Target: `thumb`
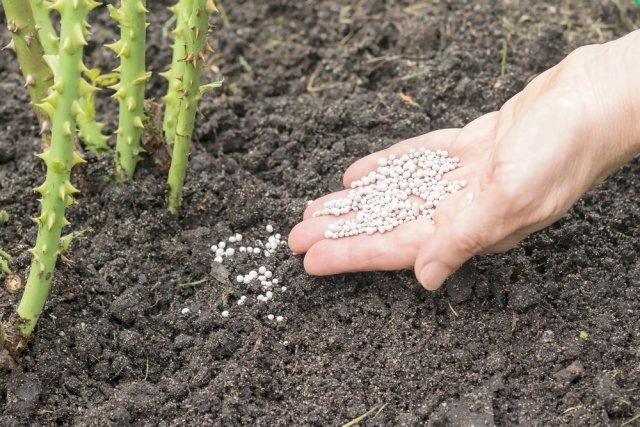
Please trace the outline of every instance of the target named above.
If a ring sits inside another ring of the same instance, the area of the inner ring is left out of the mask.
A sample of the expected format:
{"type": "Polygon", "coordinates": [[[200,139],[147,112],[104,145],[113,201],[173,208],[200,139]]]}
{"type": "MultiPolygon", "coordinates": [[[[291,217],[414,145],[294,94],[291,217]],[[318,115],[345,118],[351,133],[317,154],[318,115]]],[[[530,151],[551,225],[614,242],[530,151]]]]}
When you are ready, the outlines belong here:
{"type": "Polygon", "coordinates": [[[477,200],[469,202],[473,194],[460,198],[454,204],[443,211],[432,235],[419,252],[415,265],[415,274],[420,283],[428,290],[434,291],[441,287],[445,280],[473,256],[480,254],[497,242],[503,239],[504,230],[503,221],[497,213],[496,205],[491,202],[492,197],[484,191],[476,196],[477,200]]]}

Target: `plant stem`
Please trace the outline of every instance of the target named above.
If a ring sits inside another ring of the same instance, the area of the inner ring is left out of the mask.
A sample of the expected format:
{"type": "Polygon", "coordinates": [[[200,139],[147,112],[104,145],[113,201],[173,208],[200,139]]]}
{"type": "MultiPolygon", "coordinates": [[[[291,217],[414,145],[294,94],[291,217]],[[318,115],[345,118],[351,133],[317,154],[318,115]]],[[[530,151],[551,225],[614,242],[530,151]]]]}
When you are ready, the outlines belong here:
{"type": "MultiPolygon", "coordinates": [[[[185,55],[182,59],[183,64],[183,74],[177,77],[181,84],[179,95],[179,104],[174,144],[171,164],[168,177],[169,190],[168,205],[169,211],[176,215],[180,214],[182,201],[182,194],[189,154],[190,144],[194,126],[198,102],[206,90],[221,86],[221,82],[216,82],[200,87],[201,74],[204,63],[204,56],[207,51],[212,51],[206,40],[209,29],[208,20],[210,13],[216,9],[211,0],[194,0],[193,9],[189,15],[186,27],[189,30],[185,33],[186,43],[185,55]]],[[[184,11],[178,13],[178,20],[187,15],[184,11]]]]}
{"type": "MultiPolygon", "coordinates": [[[[33,58],[28,58],[18,50],[18,44],[14,43],[18,52],[18,58],[24,71],[26,62],[35,64],[28,69],[34,70],[24,75],[31,93],[34,84],[40,87],[35,98],[32,92],[31,96],[34,104],[40,103],[47,95],[47,91],[54,78],[55,71],[45,60],[43,53],[49,56],[49,62],[58,63],[53,57],[57,57],[59,49],[59,39],[50,19],[50,10],[43,0],[5,0],[5,11],[9,10],[14,16],[16,8],[21,9],[20,16],[27,16],[23,13],[30,13],[32,17],[33,29],[28,31],[27,44],[31,44],[30,49],[33,58]],[[37,38],[32,40],[33,34],[37,34],[37,38]],[[31,6],[31,12],[27,11],[31,6]]],[[[79,131],[79,135],[86,145],[88,150],[96,154],[101,154],[109,150],[107,142],[108,138],[101,133],[104,124],[96,122],[93,92],[80,99],[82,111],[87,113],[76,118],[79,131]]],[[[46,113],[36,110],[43,132],[43,144],[45,148],[49,146],[50,136],[50,122],[49,117],[46,113]]]]}
{"type": "Polygon", "coordinates": [[[78,136],[84,141],[86,150],[98,155],[104,154],[110,151],[108,143],[108,137],[103,134],[102,131],[104,124],[96,121],[96,115],[95,102],[93,93],[90,93],[85,96],[78,99],[81,110],[76,116],[76,120],[78,128],[78,136]]]}
{"type": "Polygon", "coordinates": [[[163,122],[163,128],[165,139],[170,145],[175,141],[175,137],[178,113],[180,105],[180,92],[182,88],[182,83],[178,78],[184,75],[186,48],[187,43],[186,36],[189,31],[188,27],[190,14],[193,9],[193,0],[180,0],[177,4],[169,8],[176,18],[176,28],[172,33],[174,37],[172,63],[170,69],[166,72],[160,74],[168,80],[168,89],[167,94],[162,98],[165,102],[165,110],[163,122]]]}
{"type": "Polygon", "coordinates": [[[30,336],[44,307],[52,279],[59,250],[62,228],[69,223],[64,216],[66,207],[74,203],[71,195],[77,191],[70,182],[70,174],[73,166],[84,161],[79,155],[73,151],[73,139],[76,129],[75,116],[80,108],[78,98],[96,89],[83,80],[80,73],[84,68],[82,61],[82,53],[88,31],[85,19],[88,12],[100,4],[92,0],[58,0],[49,4],[48,8],[57,10],[61,16],[61,34],[58,67],[54,84],[51,88],[52,92],[39,107],[51,114],[52,120],[52,136],[50,148],[38,156],[45,162],[47,169],[45,182],[35,190],[42,195],[41,204],[41,215],[34,219],[38,226],[38,233],[35,247],[31,251],[33,256],[29,276],[17,312],[20,318],[16,325],[24,337],[30,336]]]}
{"type": "MultiPolygon", "coordinates": [[[[95,120],[96,114],[94,96],[94,90],[90,90],[79,97],[78,102],[79,107],[72,111],[78,128],[78,134],[85,144],[85,148],[94,154],[99,155],[109,151],[108,138],[100,132],[104,125],[95,120]]],[[[55,80],[59,78],[59,55],[46,55],[45,57],[50,68],[53,72],[55,80]]],[[[99,74],[99,70],[90,70],[84,69],[85,75],[89,76],[93,83],[99,74]]],[[[97,87],[93,89],[97,90],[97,87]]]]}
{"type": "MultiPolygon", "coordinates": [[[[12,42],[6,47],[15,50],[33,104],[40,104],[47,96],[47,92],[53,81],[53,73],[43,58],[44,50],[38,38],[33,14],[29,2],[22,0],[4,0],[3,4],[8,26],[12,36],[12,42]]],[[[40,109],[35,110],[41,129],[43,146],[48,147],[50,138],[50,120],[46,112],[40,109]]]]}
{"type": "Polygon", "coordinates": [[[117,131],[116,160],[117,177],[122,178],[132,178],[141,153],[144,151],[141,145],[141,136],[143,127],[144,101],[145,85],[151,74],[145,71],[145,50],[146,28],[145,17],[147,12],[146,5],[146,0],[121,0],[121,5],[118,10],[110,6],[111,17],[118,22],[121,30],[121,40],[107,46],[115,51],[121,61],[120,70],[120,82],[112,87],[117,92],[113,95],[120,103],[119,118],[119,127],[117,131]]]}
{"type": "MultiPolygon", "coordinates": [[[[35,21],[35,25],[37,26],[39,38],[44,50],[45,54],[50,55],[57,55],[59,48],[59,39],[57,34],[50,19],[50,11],[43,0],[29,0],[35,21]]],[[[24,0],[21,2],[26,3],[24,0]]]]}

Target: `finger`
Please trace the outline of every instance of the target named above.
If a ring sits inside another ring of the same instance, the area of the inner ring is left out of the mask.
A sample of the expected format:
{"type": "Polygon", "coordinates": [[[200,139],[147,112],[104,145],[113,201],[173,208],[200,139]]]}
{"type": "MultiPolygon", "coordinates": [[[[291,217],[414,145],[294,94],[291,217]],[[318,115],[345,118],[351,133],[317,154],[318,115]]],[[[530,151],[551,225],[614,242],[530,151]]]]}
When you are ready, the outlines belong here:
{"type": "Polygon", "coordinates": [[[312,218],[305,220],[294,227],[289,234],[288,243],[291,250],[295,253],[306,253],[312,245],[320,240],[325,239],[325,233],[329,225],[336,222],[340,219],[352,219],[355,215],[355,213],[349,213],[338,217],[334,216],[324,216],[312,218]]]}
{"type": "MultiPolygon", "coordinates": [[[[435,231],[418,255],[415,266],[416,277],[427,290],[437,290],[447,278],[472,257],[485,251],[508,236],[506,223],[500,219],[505,208],[500,206],[488,192],[479,192],[479,183],[473,188],[469,190],[469,194],[477,194],[471,205],[466,198],[459,198],[455,207],[458,213],[447,216],[440,217],[440,222],[436,221],[435,231]]],[[[445,210],[452,212],[452,205],[448,205],[445,210]]]]}
{"type": "Polygon", "coordinates": [[[307,252],[304,262],[305,270],[312,275],[327,275],[360,271],[389,270],[396,270],[410,267],[414,264],[420,245],[427,239],[434,229],[430,220],[423,219],[404,223],[389,233],[368,235],[361,235],[340,239],[323,239],[314,244],[307,252]]]}
{"type": "Polygon", "coordinates": [[[378,161],[380,158],[387,157],[391,154],[400,155],[404,154],[411,148],[417,148],[424,147],[430,149],[439,149],[448,150],[451,146],[453,140],[461,130],[453,127],[452,129],[444,129],[435,131],[397,143],[392,146],[367,156],[357,161],[348,168],[344,175],[343,182],[346,188],[350,188],[351,182],[364,176],[378,167],[378,161]]]}
{"type": "Polygon", "coordinates": [[[311,203],[305,210],[303,215],[303,219],[306,220],[313,217],[313,214],[318,211],[320,211],[324,208],[324,204],[329,201],[340,198],[345,198],[348,194],[350,190],[340,190],[327,195],[322,196],[311,203]]]}

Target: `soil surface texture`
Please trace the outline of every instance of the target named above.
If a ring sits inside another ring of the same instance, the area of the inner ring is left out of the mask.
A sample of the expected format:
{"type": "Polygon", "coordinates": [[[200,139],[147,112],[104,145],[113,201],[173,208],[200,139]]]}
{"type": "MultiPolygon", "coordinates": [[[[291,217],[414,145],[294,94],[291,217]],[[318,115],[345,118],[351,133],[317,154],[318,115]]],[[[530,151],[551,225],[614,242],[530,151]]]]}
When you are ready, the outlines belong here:
{"type": "MultiPolygon", "coordinates": [[[[58,265],[47,306],[18,370],[0,373],[0,425],[174,426],[179,425],[338,426],[372,410],[362,425],[623,425],[640,413],[640,160],[632,161],[587,195],[557,224],[530,237],[507,254],[477,258],[464,267],[436,294],[424,291],[410,272],[351,274],[318,279],[305,274],[301,257],[291,254],[284,245],[269,258],[238,254],[217,264],[209,247],[239,231],[248,245],[269,236],[264,227],[271,223],[284,240],[310,200],[341,187],[341,174],[352,161],[408,137],[445,127],[458,127],[487,112],[496,110],[536,75],[579,46],[614,39],[640,26],[640,7],[622,0],[524,2],[517,0],[344,1],[222,0],[225,15],[217,17],[205,82],[224,76],[224,87],[207,95],[201,103],[185,191],[183,217],[175,220],[165,209],[165,167],[161,154],[141,164],[132,183],[114,183],[111,158],[86,155],[88,164],[75,168],[73,182],[81,190],[77,204],[68,209],[69,230],[84,230],[58,265]],[[273,300],[258,304],[255,292],[236,282],[236,277],[265,264],[288,290],[275,289],[273,300]],[[245,305],[236,304],[241,295],[249,296],[245,305]],[[283,321],[268,320],[267,315],[283,316],[283,321]]],[[[0,208],[11,215],[0,227],[0,247],[13,255],[12,270],[27,276],[39,204],[32,189],[44,180],[36,122],[14,55],[5,50],[0,53],[0,208]]],[[[148,87],[148,97],[160,99],[167,84],[157,73],[165,70],[171,60],[168,1],[150,1],[148,65],[155,73],[148,87]]],[[[116,57],[102,46],[117,38],[118,30],[102,6],[89,16],[93,27],[85,62],[106,72],[117,66],[116,57]]],[[[108,132],[116,129],[117,107],[106,89],[99,94],[98,110],[108,132]]],[[[0,315],[6,319],[15,310],[20,296],[6,292],[0,288],[0,315]]],[[[2,17],[0,43],[10,40],[2,17]]]]}

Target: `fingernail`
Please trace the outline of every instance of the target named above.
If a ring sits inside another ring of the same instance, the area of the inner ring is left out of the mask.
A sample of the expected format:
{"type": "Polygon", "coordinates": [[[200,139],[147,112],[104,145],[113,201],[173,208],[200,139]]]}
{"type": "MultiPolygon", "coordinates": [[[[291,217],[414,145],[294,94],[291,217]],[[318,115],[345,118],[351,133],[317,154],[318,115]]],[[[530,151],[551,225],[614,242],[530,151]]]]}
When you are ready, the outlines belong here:
{"type": "Polygon", "coordinates": [[[437,261],[433,261],[424,267],[420,275],[420,281],[423,287],[428,290],[434,291],[441,287],[445,280],[446,280],[450,273],[449,269],[442,263],[437,261]]]}

